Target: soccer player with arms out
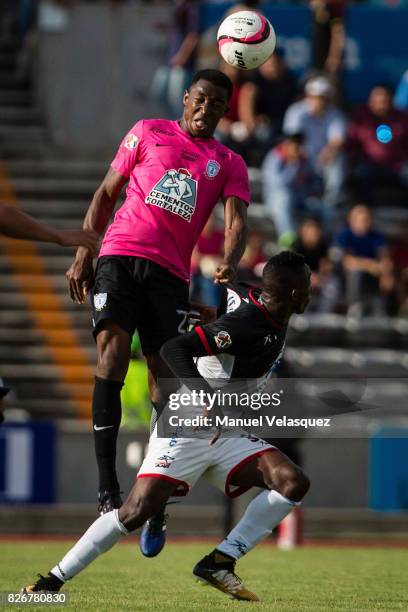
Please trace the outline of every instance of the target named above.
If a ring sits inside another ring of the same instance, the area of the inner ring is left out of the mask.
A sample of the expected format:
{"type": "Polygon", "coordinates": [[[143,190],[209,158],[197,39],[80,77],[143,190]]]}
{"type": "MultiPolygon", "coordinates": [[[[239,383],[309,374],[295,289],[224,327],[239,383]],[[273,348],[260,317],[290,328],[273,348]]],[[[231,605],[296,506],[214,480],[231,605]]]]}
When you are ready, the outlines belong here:
{"type": "Polygon", "coordinates": [[[158,378],[169,378],[172,374],[160,357],[159,351],[164,342],[180,333],[189,308],[188,293],[191,254],[201,232],[219,198],[224,202],[225,232],[224,257],[215,274],[215,282],[226,283],[233,279],[237,265],[245,247],[246,209],[249,199],[247,168],[240,157],[214,139],[213,134],[218,122],[227,110],[232,88],[231,80],[218,70],[205,70],[196,74],[183,99],[184,111],[180,121],[160,120],[143,120],[138,122],[124,138],[105,178],[95,194],[84,221],[84,228],[96,230],[101,235],[105,230],[123,186],[128,183],[125,203],[118,211],[103,240],[94,274],[91,256],[87,249],[80,248],[67,274],[72,300],[82,304],[92,286],[93,321],[98,355],[92,408],[95,449],[99,472],[99,512],[106,512],[121,506],[120,490],[115,468],[116,442],[121,419],[120,391],[129,365],[131,337],[138,330],[149,371],[149,384],[153,407],[159,410],[161,400],[156,382],[158,378]]]}
{"type": "MultiPolygon", "coordinates": [[[[234,498],[254,486],[265,489],[250,502],[243,517],[228,535],[212,552],[197,563],[192,572],[198,579],[239,600],[257,601],[258,597],[246,588],[235,573],[235,562],[267,536],[280,521],[301,501],[310,484],[301,469],[275,447],[257,438],[244,434],[237,438],[220,437],[210,446],[207,439],[174,437],[160,439],[154,431],[150,439],[148,453],[139,471],[137,480],[123,506],[99,517],[69,552],[45,577],[41,576],[34,585],[25,588],[26,592],[57,591],[103,552],[108,550],[125,535],[139,527],[160,509],[172,495],[185,495],[201,476],[234,498]]],[[[289,318],[294,313],[302,313],[308,304],[310,292],[310,270],[301,255],[287,251],[271,258],[264,268],[262,290],[250,289],[237,285],[228,286],[228,311],[213,323],[202,325],[165,343],[160,353],[175,375],[191,390],[199,378],[200,388],[208,392],[214,392],[204,377],[229,380],[244,378],[267,379],[282,355],[289,318]]]]}

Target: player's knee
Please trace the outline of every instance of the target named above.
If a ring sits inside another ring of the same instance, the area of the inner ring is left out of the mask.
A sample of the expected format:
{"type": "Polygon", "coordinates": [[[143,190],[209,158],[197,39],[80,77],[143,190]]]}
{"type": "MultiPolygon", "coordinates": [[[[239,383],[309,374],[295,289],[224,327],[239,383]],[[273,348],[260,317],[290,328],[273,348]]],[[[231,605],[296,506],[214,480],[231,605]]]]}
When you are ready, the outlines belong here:
{"type": "Polygon", "coordinates": [[[301,468],[295,465],[283,464],[278,467],[274,475],[273,479],[275,486],[273,487],[290,500],[298,502],[305,496],[310,486],[310,482],[308,478],[301,468]]]}
{"type": "Polygon", "coordinates": [[[153,499],[149,499],[149,496],[138,497],[134,498],[128,498],[119,511],[119,519],[128,531],[132,531],[143,525],[154,513],[155,511],[153,499]]]}

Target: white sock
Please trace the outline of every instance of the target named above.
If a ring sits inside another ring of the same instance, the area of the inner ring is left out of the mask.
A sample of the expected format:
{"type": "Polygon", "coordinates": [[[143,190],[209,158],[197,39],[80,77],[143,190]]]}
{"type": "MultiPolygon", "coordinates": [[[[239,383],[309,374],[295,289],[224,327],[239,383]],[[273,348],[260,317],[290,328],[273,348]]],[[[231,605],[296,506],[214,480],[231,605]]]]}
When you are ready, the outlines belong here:
{"type": "Polygon", "coordinates": [[[88,529],[73,547],[68,552],[64,557],[50,572],[65,582],[73,577],[86,567],[100,555],[110,549],[113,545],[117,543],[121,536],[129,533],[128,531],[120,521],[118,517],[118,510],[114,510],[99,517],[88,529]]]}
{"type": "Polygon", "coordinates": [[[271,490],[262,492],[251,501],[241,519],[224,540],[216,549],[236,559],[238,559],[244,555],[263,539],[271,533],[275,526],[279,524],[282,520],[298,503],[294,502],[283,496],[275,490],[271,490]]]}

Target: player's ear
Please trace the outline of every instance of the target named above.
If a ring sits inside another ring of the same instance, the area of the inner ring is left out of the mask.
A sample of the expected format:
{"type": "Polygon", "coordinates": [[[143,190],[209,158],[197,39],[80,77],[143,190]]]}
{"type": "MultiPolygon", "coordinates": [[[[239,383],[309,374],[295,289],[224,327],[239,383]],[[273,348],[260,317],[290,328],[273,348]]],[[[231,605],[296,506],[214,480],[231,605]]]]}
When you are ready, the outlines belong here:
{"type": "Polygon", "coordinates": [[[189,91],[187,90],[185,90],[183,97],[183,106],[186,106],[187,103],[189,98],[189,91]]]}

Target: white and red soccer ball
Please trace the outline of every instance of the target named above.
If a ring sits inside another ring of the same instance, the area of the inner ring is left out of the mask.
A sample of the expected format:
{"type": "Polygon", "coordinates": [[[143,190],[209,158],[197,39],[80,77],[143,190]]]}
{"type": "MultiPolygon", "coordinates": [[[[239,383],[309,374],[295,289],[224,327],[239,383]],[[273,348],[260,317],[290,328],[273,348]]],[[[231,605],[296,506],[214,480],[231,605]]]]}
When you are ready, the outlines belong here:
{"type": "Polygon", "coordinates": [[[217,40],[219,51],[224,60],[230,65],[243,70],[251,70],[260,66],[271,56],[275,49],[276,43],[276,36],[273,28],[270,22],[260,13],[253,11],[240,11],[231,14],[223,20],[218,30],[217,36],[217,40]]]}

